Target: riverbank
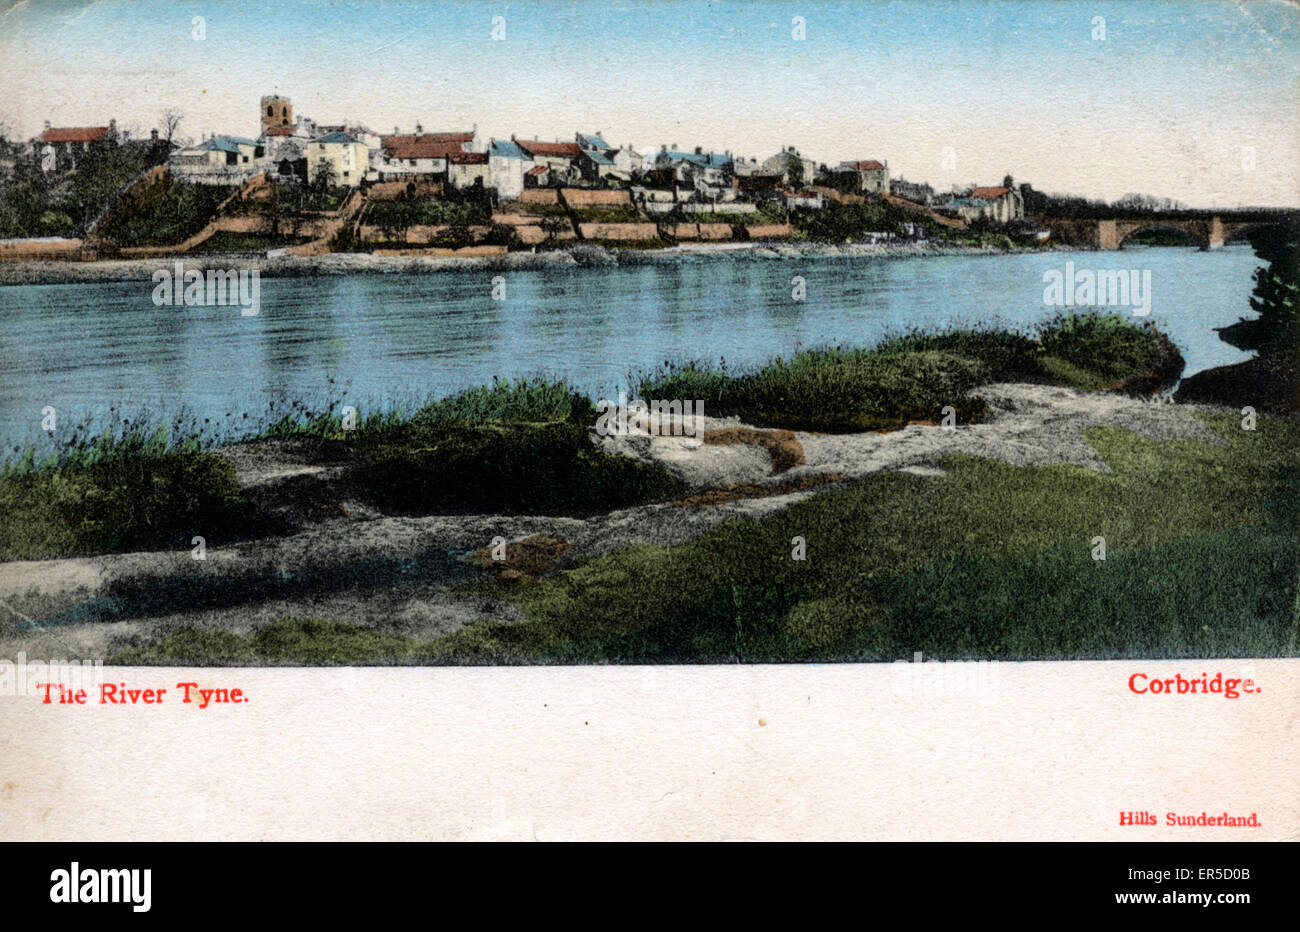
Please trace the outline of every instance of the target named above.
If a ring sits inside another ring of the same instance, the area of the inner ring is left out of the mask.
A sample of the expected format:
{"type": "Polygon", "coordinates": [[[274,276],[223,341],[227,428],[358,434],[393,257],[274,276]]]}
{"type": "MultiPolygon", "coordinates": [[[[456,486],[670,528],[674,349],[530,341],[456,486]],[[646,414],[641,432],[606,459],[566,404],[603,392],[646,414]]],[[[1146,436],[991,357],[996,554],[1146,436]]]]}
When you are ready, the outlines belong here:
{"type": "Polygon", "coordinates": [[[421,274],[452,271],[501,271],[609,264],[633,264],[670,263],[696,257],[727,257],[751,259],[784,259],[814,257],[887,257],[965,255],[971,256],[1050,251],[1033,247],[1013,250],[937,243],[835,244],[790,242],[682,244],[661,249],[611,249],[600,245],[581,244],[562,249],[507,253],[499,256],[392,256],[369,253],[329,253],[312,256],[268,256],[263,253],[190,254],[143,259],[69,261],[0,261],[0,285],[17,285],[149,281],[157,269],[170,269],[180,261],[187,270],[228,269],[235,266],[270,277],[288,277],[365,274],[421,274]]]}
{"type": "Polygon", "coordinates": [[[1264,418],[1255,432],[1240,431],[1237,414],[1040,385],[1000,383],[980,387],[989,409],[985,422],[952,430],[922,424],[891,432],[831,436],[795,431],[767,446],[753,441],[772,432],[732,419],[707,419],[702,446],[682,437],[605,437],[604,452],[676,474],[685,489],[672,498],[584,516],[473,514],[390,515],[367,504],[342,478],[349,465],[311,442],[280,441],[222,449],[244,494],[305,519],[295,532],[209,548],[201,562],[187,548],[0,565],[0,648],[12,654],[122,663],[221,664],[673,662],[835,659],[974,658],[1273,656],[1295,652],[1291,615],[1296,543],[1285,516],[1287,457],[1300,438],[1296,422],[1264,418]]]}
{"type": "Polygon", "coordinates": [[[705,402],[705,417],[655,432],[600,430],[593,402],[562,385],[495,384],[407,412],[365,412],[351,429],[333,413],[307,414],[245,442],[211,448],[144,438],[76,447],[61,461],[0,476],[4,563],[0,563],[0,646],[12,651],[124,663],[495,663],[886,659],[915,650],[946,657],[1271,656],[1293,651],[1295,471],[1287,471],[1300,431],[1295,419],[1263,417],[1248,431],[1236,412],[1147,401],[1114,389],[1169,369],[1161,334],[1117,318],[1069,319],[1031,335],[983,331],[913,334],[866,349],[809,351],[748,372],[674,365],[643,376],[643,398],[680,389],[705,402]],[[1007,618],[1034,618],[1031,630],[1008,625],[1007,618]]]}

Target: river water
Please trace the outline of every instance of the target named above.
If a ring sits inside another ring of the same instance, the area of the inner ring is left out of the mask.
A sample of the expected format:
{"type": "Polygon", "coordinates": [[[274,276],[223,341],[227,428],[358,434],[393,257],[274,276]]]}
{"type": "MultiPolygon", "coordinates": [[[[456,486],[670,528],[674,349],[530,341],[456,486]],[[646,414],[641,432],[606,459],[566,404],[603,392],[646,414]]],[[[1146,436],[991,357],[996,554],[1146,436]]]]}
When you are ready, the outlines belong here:
{"type": "Polygon", "coordinates": [[[627,386],[629,374],[671,359],[725,360],[729,367],[751,365],[804,348],[830,344],[866,345],[899,328],[995,322],[1022,327],[1059,312],[1044,302],[1044,273],[1065,268],[1150,271],[1152,320],[1172,338],[1187,359],[1185,374],[1246,359],[1211,330],[1248,315],[1253,271],[1260,263],[1243,244],[1208,252],[1187,248],[1130,248],[1119,252],[1035,253],[985,256],[833,257],[684,256],[668,261],[522,270],[261,278],[259,314],[245,317],[238,307],[157,307],[149,281],[0,287],[0,340],[5,358],[0,385],[0,442],[3,454],[42,437],[42,411],[52,405],[62,431],[85,420],[102,427],[116,411],[168,418],[180,412],[219,423],[260,423],[272,402],[353,403],[365,409],[520,376],[560,377],[596,398],[627,386]],[[797,277],[803,280],[804,300],[793,300],[797,277]]]}

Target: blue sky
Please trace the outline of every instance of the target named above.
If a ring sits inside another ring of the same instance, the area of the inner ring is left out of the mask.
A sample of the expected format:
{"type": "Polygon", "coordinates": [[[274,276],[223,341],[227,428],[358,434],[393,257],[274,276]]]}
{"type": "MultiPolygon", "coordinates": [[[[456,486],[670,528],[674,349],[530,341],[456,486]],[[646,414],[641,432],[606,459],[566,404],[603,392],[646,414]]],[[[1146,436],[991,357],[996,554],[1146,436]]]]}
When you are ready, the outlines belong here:
{"type": "Polygon", "coordinates": [[[323,122],[358,121],[384,133],[396,126],[454,129],[476,124],[482,135],[570,138],[575,131],[600,131],[613,144],[696,146],[764,157],[789,143],[817,161],[887,158],[892,173],[935,184],[994,183],[1008,172],[1043,189],[1111,198],[1136,190],[1202,205],[1299,204],[1300,8],[1284,2],[893,2],[869,3],[617,2],[484,3],[174,0],[0,1],[0,118],[12,131],[31,136],[47,118],[59,126],[118,122],[145,132],[168,105],[185,113],[182,133],[256,133],[258,96],[274,91],[291,96],[297,111],[323,122]],[[495,16],[505,17],[505,40],[491,38],[495,16]],[[792,38],[795,16],[806,22],[806,39],[792,38]],[[204,18],[204,39],[194,39],[194,16],[204,18]],[[1096,16],[1105,19],[1105,40],[1094,38],[1096,16]]]}

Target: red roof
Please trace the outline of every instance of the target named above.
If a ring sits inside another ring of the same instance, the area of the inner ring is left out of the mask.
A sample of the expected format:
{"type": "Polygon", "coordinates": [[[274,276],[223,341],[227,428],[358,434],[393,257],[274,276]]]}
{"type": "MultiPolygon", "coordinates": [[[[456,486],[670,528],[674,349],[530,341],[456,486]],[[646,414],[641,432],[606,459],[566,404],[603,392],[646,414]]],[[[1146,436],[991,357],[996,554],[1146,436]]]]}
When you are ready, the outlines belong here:
{"type": "Polygon", "coordinates": [[[105,126],[101,127],[51,128],[44,131],[38,139],[42,142],[51,143],[71,143],[75,142],[88,143],[102,140],[107,134],[110,127],[105,126]]]}
{"type": "Polygon", "coordinates": [[[884,170],[884,165],[878,161],[874,160],[867,160],[850,163],[849,168],[860,171],[877,171],[884,170]]]}
{"type": "Polygon", "coordinates": [[[391,158],[415,159],[428,158],[445,158],[454,153],[462,153],[464,144],[472,141],[474,134],[470,133],[444,133],[413,135],[406,134],[383,136],[381,141],[386,154],[391,158]]]}
{"type": "Polygon", "coordinates": [[[265,135],[270,136],[292,136],[296,127],[282,126],[278,126],[266,130],[265,135]]]}
{"type": "Polygon", "coordinates": [[[997,199],[1009,193],[1007,187],[975,187],[969,197],[983,199],[997,199]]]}
{"type": "Polygon", "coordinates": [[[519,140],[514,141],[527,153],[534,156],[538,155],[573,158],[577,158],[580,154],[580,148],[577,143],[544,142],[533,140],[519,140]]]}
{"type": "Polygon", "coordinates": [[[454,164],[487,164],[489,160],[487,153],[462,152],[450,152],[447,157],[450,162],[454,164]]]}
{"type": "Polygon", "coordinates": [[[548,167],[545,165],[537,165],[528,171],[526,174],[532,176],[539,176],[544,174],[548,171],[548,167]]]}

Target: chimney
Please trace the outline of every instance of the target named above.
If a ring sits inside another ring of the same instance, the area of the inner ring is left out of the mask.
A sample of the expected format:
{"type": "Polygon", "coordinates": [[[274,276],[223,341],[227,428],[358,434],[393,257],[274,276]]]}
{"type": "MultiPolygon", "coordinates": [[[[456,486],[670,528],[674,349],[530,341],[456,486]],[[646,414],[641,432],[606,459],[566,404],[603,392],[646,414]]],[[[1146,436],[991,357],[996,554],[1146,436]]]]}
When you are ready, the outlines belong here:
{"type": "Polygon", "coordinates": [[[394,126],[394,135],[400,135],[400,127],[398,126],[394,126]]]}
{"type": "Polygon", "coordinates": [[[159,130],[155,128],[151,130],[150,136],[152,141],[157,141],[159,137],[159,130]]]}
{"type": "Polygon", "coordinates": [[[694,152],[695,155],[702,155],[702,147],[700,146],[696,146],[694,152]]]}
{"type": "Polygon", "coordinates": [[[416,135],[422,134],[423,128],[421,124],[417,123],[415,126],[415,131],[416,135]]]}
{"type": "Polygon", "coordinates": [[[48,130],[52,128],[51,123],[49,120],[45,120],[44,123],[44,130],[48,130]]]}

